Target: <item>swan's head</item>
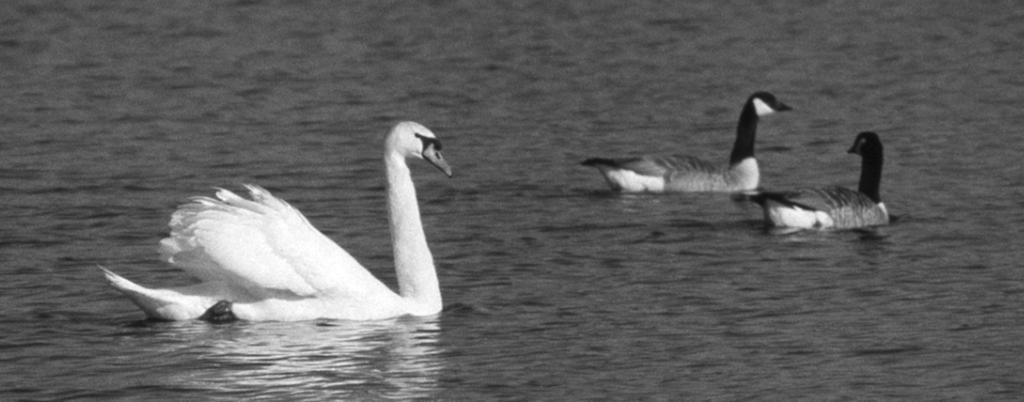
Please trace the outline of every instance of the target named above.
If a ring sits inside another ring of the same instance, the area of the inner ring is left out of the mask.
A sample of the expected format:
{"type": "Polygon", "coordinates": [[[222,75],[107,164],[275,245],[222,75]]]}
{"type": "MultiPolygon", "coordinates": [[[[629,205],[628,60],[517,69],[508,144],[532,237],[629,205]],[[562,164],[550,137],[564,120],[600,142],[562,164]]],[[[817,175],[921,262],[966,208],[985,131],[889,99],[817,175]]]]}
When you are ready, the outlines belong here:
{"type": "Polygon", "coordinates": [[[396,152],[406,158],[420,158],[429,162],[450,177],[452,176],[452,170],[441,154],[442,145],[433,132],[424,126],[418,123],[407,121],[398,123],[390,132],[386,141],[386,146],[389,152],[396,152]]]}
{"type": "Polygon", "coordinates": [[[751,95],[747,103],[753,105],[755,111],[758,116],[763,116],[778,112],[791,110],[792,108],[776,99],[774,95],[768,92],[760,91],[751,95]]]}
{"type": "Polygon", "coordinates": [[[875,132],[861,132],[857,136],[853,145],[848,151],[848,153],[864,156],[870,156],[877,157],[882,155],[883,147],[879,137],[875,132]]]}

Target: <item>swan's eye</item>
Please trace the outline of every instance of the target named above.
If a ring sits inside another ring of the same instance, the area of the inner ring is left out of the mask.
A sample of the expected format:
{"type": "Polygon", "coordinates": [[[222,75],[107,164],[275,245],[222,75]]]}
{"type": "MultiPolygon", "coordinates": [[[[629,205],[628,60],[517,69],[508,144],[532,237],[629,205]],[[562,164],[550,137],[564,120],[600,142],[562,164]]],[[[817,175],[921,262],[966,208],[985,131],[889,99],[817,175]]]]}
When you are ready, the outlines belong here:
{"type": "Polygon", "coordinates": [[[438,151],[442,150],[442,146],[440,140],[435,138],[427,137],[417,133],[415,136],[420,139],[423,145],[424,150],[432,146],[434,150],[438,151]]]}

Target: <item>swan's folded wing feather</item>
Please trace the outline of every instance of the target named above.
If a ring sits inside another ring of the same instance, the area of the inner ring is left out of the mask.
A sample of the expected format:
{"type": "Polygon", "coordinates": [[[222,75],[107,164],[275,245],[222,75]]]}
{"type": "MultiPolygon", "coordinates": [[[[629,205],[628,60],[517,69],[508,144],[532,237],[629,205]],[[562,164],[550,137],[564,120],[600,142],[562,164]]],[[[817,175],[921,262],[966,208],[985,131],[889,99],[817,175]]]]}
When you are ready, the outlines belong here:
{"type": "Polygon", "coordinates": [[[274,212],[266,214],[269,218],[263,230],[275,252],[287,261],[294,272],[300,276],[313,288],[322,293],[357,295],[373,292],[382,292],[391,293],[390,290],[336,243],[321,233],[296,209],[262,189],[250,186],[255,199],[273,208],[274,212]]]}
{"type": "Polygon", "coordinates": [[[181,207],[172,217],[170,237],[161,242],[161,252],[169,262],[205,281],[223,280],[245,288],[251,292],[270,291],[287,291],[299,296],[338,292],[358,294],[380,290],[385,287],[343,249],[312,226],[300,212],[263,189],[255,186],[247,186],[253,196],[251,201],[226,190],[217,191],[217,199],[200,197],[181,207]]]}

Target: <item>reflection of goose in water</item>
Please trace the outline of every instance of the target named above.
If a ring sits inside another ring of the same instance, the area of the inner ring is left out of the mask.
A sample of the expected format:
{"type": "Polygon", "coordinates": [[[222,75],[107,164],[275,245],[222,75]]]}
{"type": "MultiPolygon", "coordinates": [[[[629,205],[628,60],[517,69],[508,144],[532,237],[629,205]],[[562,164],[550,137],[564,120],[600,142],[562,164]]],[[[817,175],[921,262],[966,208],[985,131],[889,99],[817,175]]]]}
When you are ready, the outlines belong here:
{"type": "Polygon", "coordinates": [[[252,199],[246,199],[226,190],[217,191],[217,198],[199,197],[178,209],[171,217],[171,235],[160,242],[160,251],[166,260],[203,282],[196,285],[170,289],[151,289],[140,286],[105,269],[106,276],[111,285],[126,295],[151,318],[165,320],[183,320],[199,318],[208,312],[248,320],[271,320],[290,321],[323,318],[362,320],[381,319],[406,315],[425,316],[439,313],[443,305],[432,255],[425,238],[414,186],[406,159],[425,159],[451,177],[451,171],[441,154],[441,143],[430,130],[418,123],[404,122],[396,125],[386,137],[384,157],[387,182],[387,200],[395,267],[399,291],[395,292],[376,278],[344,250],[313,227],[299,211],[260,187],[247,186],[252,199]]]}
{"type": "Polygon", "coordinates": [[[411,317],[374,321],[323,320],[298,323],[288,322],[240,323],[218,326],[170,323],[150,324],[149,328],[169,327],[161,332],[187,331],[188,348],[176,342],[169,353],[190,355],[178,360],[190,362],[187,370],[170,367],[158,367],[169,372],[166,385],[174,388],[210,390],[211,397],[226,396],[232,399],[301,400],[419,400],[435,398],[439,388],[440,375],[445,368],[444,349],[439,345],[440,327],[439,317],[411,317]]]}

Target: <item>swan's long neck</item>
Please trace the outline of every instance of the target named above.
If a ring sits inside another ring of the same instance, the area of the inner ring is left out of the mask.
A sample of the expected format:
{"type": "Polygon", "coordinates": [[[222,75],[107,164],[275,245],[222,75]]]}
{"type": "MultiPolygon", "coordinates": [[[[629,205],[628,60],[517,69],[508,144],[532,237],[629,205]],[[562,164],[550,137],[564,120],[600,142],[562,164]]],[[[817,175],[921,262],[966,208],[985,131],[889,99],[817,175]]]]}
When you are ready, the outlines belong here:
{"type": "Polygon", "coordinates": [[[407,165],[403,156],[393,152],[385,156],[389,216],[395,266],[400,296],[414,303],[416,308],[434,312],[440,311],[442,306],[441,294],[432,255],[429,249],[423,229],[414,185],[407,165]]]}
{"type": "Polygon", "coordinates": [[[754,157],[755,142],[757,126],[759,118],[754,104],[749,100],[742,110],[737,128],[737,135],[730,157],[730,166],[737,164],[750,157],[754,157]]]}

